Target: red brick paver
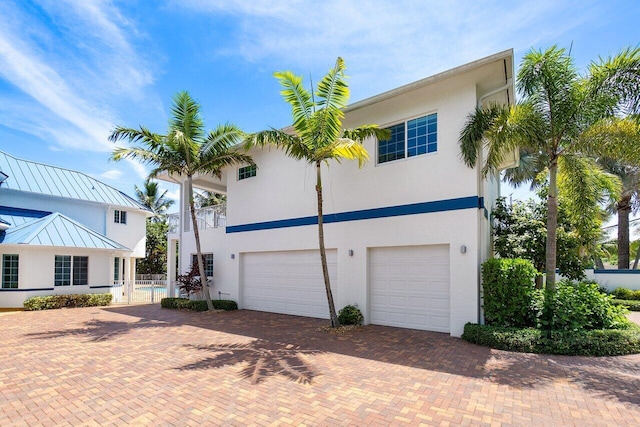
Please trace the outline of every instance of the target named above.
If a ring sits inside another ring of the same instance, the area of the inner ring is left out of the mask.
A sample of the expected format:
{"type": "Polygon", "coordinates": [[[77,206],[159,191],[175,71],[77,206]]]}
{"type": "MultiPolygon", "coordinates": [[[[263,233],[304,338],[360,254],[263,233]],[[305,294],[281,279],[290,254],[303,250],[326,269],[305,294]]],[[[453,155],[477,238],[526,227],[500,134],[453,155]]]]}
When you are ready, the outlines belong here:
{"type": "Polygon", "coordinates": [[[223,313],[196,313],[165,310],[155,305],[8,313],[0,316],[0,426],[75,425],[230,425],[234,426],[323,425],[556,426],[640,426],[640,356],[605,358],[580,358],[509,353],[476,346],[443,334],[375,326],[368,326],[338,335],[319,330],[326,322],[321,320],[246,311],[223,313]]]}

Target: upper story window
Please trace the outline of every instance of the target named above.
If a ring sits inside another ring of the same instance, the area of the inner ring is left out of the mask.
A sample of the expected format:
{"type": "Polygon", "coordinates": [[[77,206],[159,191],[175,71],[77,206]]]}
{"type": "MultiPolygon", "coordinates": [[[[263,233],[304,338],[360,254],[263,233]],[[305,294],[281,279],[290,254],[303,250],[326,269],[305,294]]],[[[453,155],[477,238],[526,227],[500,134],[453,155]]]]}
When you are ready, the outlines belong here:
{"type": "Polygon", "coordinates": [[[19,257],[19,255],[15,254],[4,254],[2,257],[2,288],[18,288],[19,257]]]}
{"type": "Polygon", "coordinates": [[[246,179],[251,177],[255,177],[257,172],[257,168],[255,164],[253,165],[246,166],[238,169],[238,180],[241,180],[246,179]]]}
{"type": "Polygon", "coordinates": [[[378,164],[428,153],[432,153],[437,151],[437,112],[429,115],[406,121],[388,128],[391,132],[391,139],[378,141],[378,164]]]}
{"type": "Polygon", "coordinates": [[[127,222],[127,212],[125,211],[115,210],[114,213],[114,221],[115,223],[126,224],[127,222]]]}
{"type": "MultiPolygon", "coordinates": [[[[213,277],[213,253],[203,253],[202,256],[203,256],[205,275],[208,277],[213,277]]],[[[197,266],[197,254],[192,254],[192,265],[197,266]]],[[[198,271],[199,274],[199,268],[197,271],[198,271]]]]}

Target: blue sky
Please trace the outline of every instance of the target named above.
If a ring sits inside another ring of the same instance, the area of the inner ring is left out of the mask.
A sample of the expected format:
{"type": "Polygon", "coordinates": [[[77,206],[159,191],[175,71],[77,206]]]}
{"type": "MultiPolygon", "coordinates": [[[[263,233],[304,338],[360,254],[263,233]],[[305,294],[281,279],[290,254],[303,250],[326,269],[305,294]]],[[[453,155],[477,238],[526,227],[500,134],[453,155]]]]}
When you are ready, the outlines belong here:
{"type": "MultiPolygon", "coordinates": [[[[132,162],[109,163],[109,155],[114,146],[106,138],[115,125],[136,126],[142,124],[161,134],[165,130],[172,96],[179,90],[188,90],[202,105],[203,115],[208,128],[230,120],[248,131],[288,125],[290,111],[279,95],[279,86],[271,74],[277,70],[290,70],[318,80],[334,63],[338,55],[346,59],[353,102],[511,47],[515,50],[516,64],[529,48],[545,48],[553,44],[571,48],[577,65],[584,69],[590,61],[640,43],[640,1],[457,1],[293,0],[288,2],[227,0],[110,1],[106,0],[1,0],[0,5],[0,149],[18,157],[83,171],[131,195],[135,184],[142,185],[147,170],[132,162]]],[[[505,196],[514,190],[503,189],[505,196]]]]}

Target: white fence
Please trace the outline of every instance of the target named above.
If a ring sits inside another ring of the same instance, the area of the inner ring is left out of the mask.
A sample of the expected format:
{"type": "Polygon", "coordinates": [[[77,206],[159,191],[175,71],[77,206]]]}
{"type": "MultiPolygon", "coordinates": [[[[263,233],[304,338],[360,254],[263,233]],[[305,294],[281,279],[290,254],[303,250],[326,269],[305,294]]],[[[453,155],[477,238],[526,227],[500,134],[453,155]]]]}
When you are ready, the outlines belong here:
{"type": "Polygon", "coordinates": [[[113,296],[113,303],[125,304],[138,303],[159,303],[161,299],[168,296],[168,281],[164,280],[137,280],[133,282],[125,281],[120,281],[110,286],[110,291],[113,296]]]}
{"type": "MultiPolygon", "coordinates": [[[[637,290],[640,289],[640,270],[621,270],[613,269],[609,270],[605,269],[601,270],[597,270],[589,269],[590,270],[585,270],[586,278],[595,282],[611,291],[619,287],[637,290]]],[[[558,273],[555,278],[560,279],[561,277],[558,273]]]]}

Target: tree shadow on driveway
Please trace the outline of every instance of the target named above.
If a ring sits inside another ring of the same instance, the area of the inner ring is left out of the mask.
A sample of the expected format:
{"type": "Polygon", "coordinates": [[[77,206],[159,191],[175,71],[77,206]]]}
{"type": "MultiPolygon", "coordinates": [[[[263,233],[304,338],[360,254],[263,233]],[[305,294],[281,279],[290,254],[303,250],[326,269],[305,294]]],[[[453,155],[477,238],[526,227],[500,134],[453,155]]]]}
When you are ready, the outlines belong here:
{"type": "Polygon", "coordinates": [[[241,378],[250,380],[252,384],[258,384],[268,377],[281,376],[291,381],[304,384],[310,384],[316,375],[310,364],[303,359],[301,355],[313,355],[321,352],[314,350],[307,350],[288,344],[274,343],[264,340],[256,340],[246,344],[226,344],[202,346],[194,345],[186,345],[187,348],[214,354],[196,362],[182,366],[178,370],[190,370],[211,369],[240,364],[246,364],[240,374],[241,378]]]}
{"type": "Polygon", "coordinates": [[[134,330],[169,327],[174,326],[168,323],[160,321],[142,318],[135,322],[106,321],[102,320],[94,319],[84,322],[83,326],[67,329],[53,330],[26,334],[25,336],[34,339],[40,339],[70,337],[85,337],[94,342],[98,342],[113,339],[127,334],[134,330]]]}

